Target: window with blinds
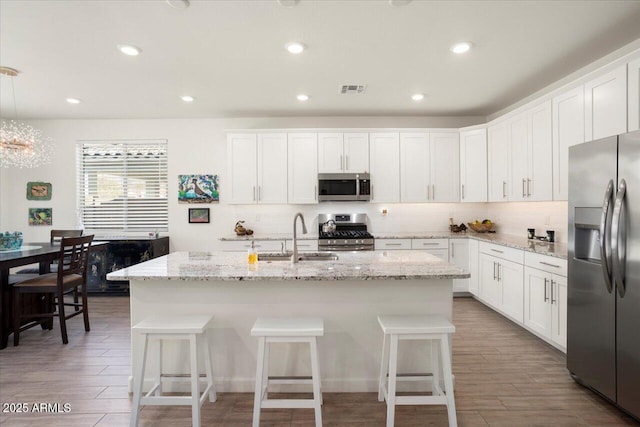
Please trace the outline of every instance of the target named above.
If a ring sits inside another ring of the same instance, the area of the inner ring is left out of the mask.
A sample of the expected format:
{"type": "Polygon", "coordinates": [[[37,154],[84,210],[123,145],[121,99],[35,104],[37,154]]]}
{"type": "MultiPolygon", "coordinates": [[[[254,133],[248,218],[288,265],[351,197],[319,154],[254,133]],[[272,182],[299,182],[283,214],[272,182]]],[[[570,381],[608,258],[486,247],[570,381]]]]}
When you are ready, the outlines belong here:
{"type": "Polygon", "coordinates": [[[141,231],[168,231],[168,191],[167,140],[145,140],[141,141],[79,141],[77,148],[78,170],[78,203],[81,220],[86,230],[141,231]]]}

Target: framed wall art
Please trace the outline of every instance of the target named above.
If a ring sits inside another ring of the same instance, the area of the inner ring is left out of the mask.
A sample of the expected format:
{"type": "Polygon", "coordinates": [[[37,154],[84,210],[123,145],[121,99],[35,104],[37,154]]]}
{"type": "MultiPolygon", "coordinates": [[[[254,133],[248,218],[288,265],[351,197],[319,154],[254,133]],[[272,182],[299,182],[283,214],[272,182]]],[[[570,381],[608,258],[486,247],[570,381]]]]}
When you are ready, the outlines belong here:
{"type": "Polygon", "coordinates": [[[28,212],[29,212],[28,222],[30,226],[52,226],[52,208],[29,208],[28,212]]]}
{"type": "Polygon", "coordinates": [[[210,208],[189,208],[189,212],[188,219],[189,223],[210,223],[210,208]]]}
{"type": "Polygon", "coordinates": [[[52,184],[43,182],[27,182],[27,200],[51,200],[52,190],[52,184]]]}
{"type": "Polygon", "coordinates": [[[179,190],[178,199],[179,203],[213,203],[219,201],[218,179],[218,175],[178,175],[179,185],[179,190]]]}

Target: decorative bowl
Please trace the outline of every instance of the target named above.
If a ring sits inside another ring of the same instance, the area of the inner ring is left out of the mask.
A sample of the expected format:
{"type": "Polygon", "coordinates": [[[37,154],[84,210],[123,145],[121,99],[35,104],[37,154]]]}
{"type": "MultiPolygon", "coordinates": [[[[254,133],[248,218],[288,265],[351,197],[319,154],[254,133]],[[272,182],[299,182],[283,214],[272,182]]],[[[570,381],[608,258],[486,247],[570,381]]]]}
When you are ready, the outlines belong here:
{"type": "Polygon", "coordinates": [[[21,249],[23,242],[23,236],[22,232],[15,232],[11,233],[7,232],[5,233],[0,233],[0,250],[12,250],[21,249]]]}
{"type": "Polygon", "coordinates": [[[483,233],[488,232],[493,228],[495,224],[493,223],[484,224],[482,223],[467,223],[470,228],[474,231],[479,233],[483,233]]]}

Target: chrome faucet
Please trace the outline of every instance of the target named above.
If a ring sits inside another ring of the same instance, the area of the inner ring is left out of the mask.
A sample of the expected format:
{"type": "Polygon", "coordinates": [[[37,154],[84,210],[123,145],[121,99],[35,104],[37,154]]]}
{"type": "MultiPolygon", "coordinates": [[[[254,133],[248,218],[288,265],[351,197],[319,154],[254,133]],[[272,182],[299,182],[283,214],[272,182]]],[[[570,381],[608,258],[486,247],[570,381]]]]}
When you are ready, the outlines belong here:
{"type": "Polygon", "coordinates": [[[301,220],[303,234],[307,234],[307,230],[304,219],[303,214],[299,212],[295,214],[293,222],[293,246],[292,263],[297,263],[298,261],[297,235],[296,220],[297,222],[298,216],[301,220]]]}

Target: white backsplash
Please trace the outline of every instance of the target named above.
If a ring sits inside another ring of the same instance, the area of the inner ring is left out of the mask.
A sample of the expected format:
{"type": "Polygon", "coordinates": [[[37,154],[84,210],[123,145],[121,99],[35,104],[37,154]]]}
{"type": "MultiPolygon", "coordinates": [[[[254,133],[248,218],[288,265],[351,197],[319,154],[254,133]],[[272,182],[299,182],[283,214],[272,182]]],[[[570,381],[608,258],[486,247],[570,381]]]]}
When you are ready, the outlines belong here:
{"type": "Polygon", "coordinates": [[[555,240],[559,242],[567,242],[567,221],[568,205],[566,201],[559,201],[557,202],[520,202],[490,203],[486,204],[488,217],[497,224],[497,231],[501,233],[526,236],[527,232],[527,228],[535,228],[537,235],[546,235],[546,230],[555,230],[555,240]]]}

